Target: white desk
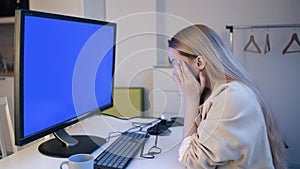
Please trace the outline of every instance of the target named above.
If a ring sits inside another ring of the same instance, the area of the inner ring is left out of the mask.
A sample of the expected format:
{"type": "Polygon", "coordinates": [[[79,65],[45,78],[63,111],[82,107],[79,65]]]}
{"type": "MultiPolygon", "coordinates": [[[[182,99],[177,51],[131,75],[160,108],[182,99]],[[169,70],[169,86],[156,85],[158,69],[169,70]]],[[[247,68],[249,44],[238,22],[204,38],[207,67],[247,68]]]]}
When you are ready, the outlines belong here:
{"type": "MultiPolygon", "coordinates": [[[[162,153],[158,155],[153,159],[144,159],[139,157],[139,152],[135,159],[129,164],[128,169],[135,169],[139,168],[148,169],[153,169],[154,167],[157,169],[164,169],[168,168],[177,169],[183,169],[184,167],[177,161],[178,155],[178,150],[182,131],[182,127],[174,127],[170,128],[172,132],[169,136],[159,136],[158,141],[158,146],[162,148],[162,153]]],[[[46,156],[40,153],[38,150],[39,143],[36,143],[16,153],[5,158],[0,160],[0,169],[36,169],[34,168],[43,169],[58,169],[61,162],[67,160],[64,158],[55,158],[46,156]]],[[[68,129],[69,134],[87,134],[94,135],[106,138],[109,132],[114,131],[124,131],[132,127],[131,122],[129,121],[125,121],[105,116],[94,116],[83,121],[68,129]]],[[[95,157],[102,152],[104,148],[111,144],[113,140],[112,140],[107,143],[94,152],[93,155],[95,157]]],[[[149,140],[146,143],[145,148],[146,152],[154,143],[155,136],[151,136],[149,140]]],[[[145,119],[138,119],[138,121],[145,121],[145,119]]]]}

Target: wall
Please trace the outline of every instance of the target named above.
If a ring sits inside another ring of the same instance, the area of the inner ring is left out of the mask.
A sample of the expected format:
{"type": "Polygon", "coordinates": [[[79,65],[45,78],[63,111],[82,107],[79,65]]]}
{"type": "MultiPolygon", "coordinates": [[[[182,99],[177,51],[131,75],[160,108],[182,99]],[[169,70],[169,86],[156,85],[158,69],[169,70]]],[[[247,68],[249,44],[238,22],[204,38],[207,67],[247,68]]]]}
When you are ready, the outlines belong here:
{"type": "Polygon", "coordinates": [[[87,18],[96,19],[105,20],[106,9],[105,8],[105,0],[86,0],[82,3],[84,3],[83,14],[83,16],[87,18]]]}
{"type": "Polygon", "coordinates": [[[94,19],[99,19],[104,20],[105,18],[105,0],[42,0],[44,1],[38,0],[30,0],[30,9],[33,10],[55,13],[74,16],[89,18],[94,19]]]}
{"type": "Polygon", "coordinates": [[[30,0],[29,5],[30,5],[30,9],[33,10],[48,12],[53,13],[68,15],[75,16],[83,16],[83,0],[42,0],[44,1],[38,0],[30,0]]]}
{"type": "Polygon", "coordinates": [[[116,52],[117,50],[115,81],[115,86],[128,87],[139,87],[141,86],[145,88],[145,113],[146,115],[151,113],[151,100],[149,97],[152,91],[153,75],[152,71],[153,67],[156,63],[156,14],[155,16],[156,5],[155,1],[148,1],[130,0],[124,1],[114,0],[106,1],[106,17],[108,21],[112,21],[117,23],[117,41],[116,52]]]}
{"type": "MultiPolygon", "coordinates": [[[[258,83],[264,95],[268,99],[278,121],[283,136],[285,140],[290,147],[288,150],[288,159],[290,163],[299,163],[300,145],[299,141],[300,137],[296,132],[299,127],[298,119],[300,118],[300,105],[298,102],[300,98],[298,90],[298,85],[300,82],[298,72],[300,72],[300,53],[296,53],[281,55],[282,50],[289,40],[293,32],[297,32],[299,37],[300,28],[291,28],[289,29],[277,29],[241,30],[235,31],[234,38],[234,54],[245,66],[253,76],[258,83]],[[242,50],[248,41],[250,34],[254,34],[257,41],[262,50],[265,42],[265,36],[267,32],[270,34],[271,47],[271,51],[265,55],[263,54],[247,53],[242,50]]],[[[190,23],[203,23],[215,29],[228,44],[229,41],[228,31],[225,29],[225,25],[244,25],[277,24],[291,24],[300,23],[300,1],[296,0],[255,0],[247,1],[233,0],[221,1],[199,0],[179,1],[168,0],[160,3],[166,3],[166,13],[170,16],[175,15],[171,17],[167,17],[166,26],[165,30],[167,34],[173,34],[190,23]]]]}

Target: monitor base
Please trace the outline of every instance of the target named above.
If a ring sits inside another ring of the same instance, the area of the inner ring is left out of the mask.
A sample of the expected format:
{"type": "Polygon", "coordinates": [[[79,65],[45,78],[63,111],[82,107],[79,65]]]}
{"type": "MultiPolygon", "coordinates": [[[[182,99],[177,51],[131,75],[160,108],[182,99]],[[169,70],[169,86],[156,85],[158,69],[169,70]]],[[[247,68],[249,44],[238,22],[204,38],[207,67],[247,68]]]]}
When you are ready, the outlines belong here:
{"type": "Polygon", "coordinates": [[[79,143],[73,146],[66,146],[60,141],[56,138],[54,138],[43,143],[38,148],[41,153],[48,156],[55,157],[63,158],[67,158],[73,154],[84,153],[90,154],[96,150],[105,143],[106,143],[105,139],[104,139],[100,137],[84,135],[75,135],[71,137],[73,137],[79,141],[79,143]]]}

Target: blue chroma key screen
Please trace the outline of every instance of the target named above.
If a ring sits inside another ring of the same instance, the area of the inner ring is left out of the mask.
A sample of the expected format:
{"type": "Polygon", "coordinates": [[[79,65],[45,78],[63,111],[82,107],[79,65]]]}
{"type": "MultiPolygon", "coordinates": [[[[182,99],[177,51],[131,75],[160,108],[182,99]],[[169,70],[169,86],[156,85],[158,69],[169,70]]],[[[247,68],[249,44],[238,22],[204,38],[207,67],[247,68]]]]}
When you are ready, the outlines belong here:
{"type": "Polygon", "coordinates": [[[110,25],[102,25],[90,23],[81,23],[77,22],[32,16],[25,16],[24,29],[24,71],[23,76],[24,82],[24,135],[25,137],[52,127],[65,121],[69,120],[105,105],[112,103],[113,74],[114,66],[114,44],[115,28],[110,25]]]}

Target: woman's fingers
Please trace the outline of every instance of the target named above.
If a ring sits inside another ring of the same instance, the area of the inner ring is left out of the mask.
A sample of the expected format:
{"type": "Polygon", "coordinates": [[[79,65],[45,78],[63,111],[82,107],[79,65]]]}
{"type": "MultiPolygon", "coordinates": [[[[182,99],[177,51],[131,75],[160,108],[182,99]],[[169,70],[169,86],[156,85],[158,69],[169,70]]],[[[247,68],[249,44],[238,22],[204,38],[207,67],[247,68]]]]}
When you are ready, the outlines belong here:
{"type": "Polygon", "coordinates": [[[179,78],[177,73],[173,70],[173,79],[179,84],[181,84],[181,82],[179,78]]]}
{"type": "Polygon", "coordinates": [[[180,69],[182,73],[183,79],[183,80],[187,80],[189,78],[193,77],[193,76],[190,71],[188,67],[184,61],[180,61],[180,68],[182,69],[180,69]]]}
{"type": "Polygon", "coordinates": [[[200,71],[199,74],[200,85],[205,87],[206,81],[205,76],[204,76],[202,71],[200,71]]]}
{"type": "Polygon", "coordinates": [[[180,62],[179,64],[178,60],[174,60],[173,63],[174,68],[173,71],[173,77],[176,82],[180,84],[182,84],[182,74],[180,66],[180,62]]]}
{"type": "Polygon", "coordinates": [[[199,74],[200,88],[201,93],[202,93],[204,89],[206,84],[206,80],[204,75],[202,71],[200,71],[199,74]]]}

